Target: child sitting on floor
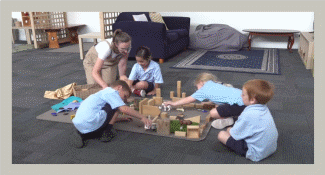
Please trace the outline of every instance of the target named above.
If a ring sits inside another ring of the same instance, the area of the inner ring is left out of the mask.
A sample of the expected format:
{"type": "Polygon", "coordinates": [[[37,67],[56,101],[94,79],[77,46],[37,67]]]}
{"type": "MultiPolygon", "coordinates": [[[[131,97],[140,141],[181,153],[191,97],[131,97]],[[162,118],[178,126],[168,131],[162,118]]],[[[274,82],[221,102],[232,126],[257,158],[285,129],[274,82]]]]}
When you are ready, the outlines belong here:
{"type": "Polygon", "coordinates": [[[246,106],[244,104],[241,97],[241,90],[233,87],[227,86],[217,82],[217,78],[213,74],[207,73],[202,73],[198,75],[195,81],[195,85],[198,90],[190,96],[186,97],[174,102],[169,101],[164,103],[164,105],[168,105],[175,106],[182,105],[194,102],[198,100],[202,102],[204,100],[208,100],[213,103],[218,105],[210,111],[210,117],[218,120],[213,121],[211,125],[217,129],[222,129],[227,126],[234,124],[233,116],[239,116],[246,106]]]}
{"type": "Polygon", "coordinates": [[[146,126],[151,126],[151,121],[144,116],[140,114],[136,111],[125,105],[126,99],[130,96],[131,92],[129,87],[126,82],[121,80],[117,80],[111,84],[111,86],[104,89],[96,93],[91,95],[83,101],[77,111],[75,116],[72,121],[76,129],[72,136],[73,136],[72,140],[75,147],[80,148],[84,147],[86,141],[90,139],[96,138],[100,138],[100,141],[104,142],[108,142],[116,135],[111,130],[115,122],[120,121],[130,120],[130,117],[122,118],[117,118],[120,112],[139,118],[146,126]]]}
{"type": "Polygon", "coordinates": [[[147,94],[148,95],[155,95],[156,93],[156,88],[159,88],[160,84],[162,84],[163,80],[159,64],[153,61],[151,55],[150,49],[148,47],[142,46],[137,49],[135,58],[136,58],[137,63],[134,64],[130,73],[128,83],[133,93],[134,93],[143,97],[147,94]]]}
{"type": "Polygon", "coordinates": [[[218,139],[224,144],[228,147],[233,150],[237,153],[253,161],[259,161],[267,157],[272,154],[276,151],[277,147],[278,132],[272,116],[266,104],[273,96],[274,92],[273,91],[274,88],[272,84],[268,82],[263,80],[255,79],[246,82],[243,87],[242,94],[242,98],[245,105],[247,106],[238,118],[233,127],[229,127],[226,131],[220,131],[218,135],[218,139]]]}

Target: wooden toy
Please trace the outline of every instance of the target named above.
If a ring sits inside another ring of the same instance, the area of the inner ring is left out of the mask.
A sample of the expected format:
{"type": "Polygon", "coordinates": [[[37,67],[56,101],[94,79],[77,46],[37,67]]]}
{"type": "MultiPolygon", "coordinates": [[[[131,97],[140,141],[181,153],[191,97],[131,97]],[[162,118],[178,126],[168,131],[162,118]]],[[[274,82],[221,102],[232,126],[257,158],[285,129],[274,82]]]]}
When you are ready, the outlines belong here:
{"type": "Polygon", "coordinates": [[[182,94],[182,98],[185,98],[186,97],[186,93],[184,91],[182,94]]]}
{"type": "Polygon", "coordinates": [[[164,119],[158,119],[157,122],[157,133],[160,135],[169,135],[170,133],[170,120],[166,118],[164,119]]]}
{"type": "Polygon", "coordinates": [[[166,112],[162,112],[160,115],[162,119],[166,119],[165,118],[167,119],[168,117],[168,113],[166,112]]]}
{"type": "Polygon", "coordinates": [[[199,109],[203,109],[203,104],[195,104],[195,108],[199,109]]]}
{"type": "Polygon", "coordinates": [[[177,116],[169,116],[169,119],[172,120],[177,120],[177,116]]]}
{"type": "Polygon", "coordinates": [[[177,81],[177,97],[180,98],[181,96],[181,81],[177,81]]]}
{"type": "Polygon", "coordinates": [[[198,138],[200,137],[200,133],[199,129],[200,129],[198,125],[193,125],[195,126],[191,125],[188,125],[187,128],[187,138],[198,138]]]}
{"type": "Polygon", "coordinates": [[[188,118],[185,120],[189,120],[193,122],[200,123],[201,116],[196,116],[194,117],[188,118]]]}
{"type": "Polygon", "coordinates": [[[170,99],[173,99],[174,95],[174,91],[170,91],[170,99]]]}
{"type": "Polygon", "coordinates": [[[142,114],[144,115],[148,115],[155,116],[160,115],[161,111],[160,110],[157,106],[146,105],[142,105],[142,114]]]}
{"type": "Polygon", "coordinates": [[[175,131],[175,136],[182,137],[186,137],[186,132],[180,131],[175,131]]]}

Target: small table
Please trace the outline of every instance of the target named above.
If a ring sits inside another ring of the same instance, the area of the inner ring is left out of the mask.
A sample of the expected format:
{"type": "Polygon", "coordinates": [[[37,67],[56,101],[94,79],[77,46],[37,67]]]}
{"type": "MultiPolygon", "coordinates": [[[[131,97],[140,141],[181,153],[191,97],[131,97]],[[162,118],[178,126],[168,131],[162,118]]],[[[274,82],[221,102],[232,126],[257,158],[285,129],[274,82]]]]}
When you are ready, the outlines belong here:
{"type": "Polygon", "coordinates": [[[83,24],[71,24],[66,26],[60,27],[49,27],[41,28],[39,29],[43,29],[48,33],[49,43],[49,48],[59,48],[59,44],[62,43],[69,42],[74,44],[78,44],[78,33],[77,31],[79,27],[86,26],[83,24]],[[58,32],[62,30],[63,29],[68,29],[68,35],[67,37],[63,39],[58,37],[58,32]]]}
{"type": "MultiPolygon", "coordinates": [[[[27,26],[18,27],[14,26],[13,25],[12,30],[17,29],[24,29],[25,31],[26,38],[27,42],[27,44],[32,44],[30,32],[31,29],[32,31],[32,28],[30,27],[25,27],[27,26]]],[[[15,42],[13,38],[13,40],[13,45],[15,42]]]]}
{"type": "Polygon", "coordinates": [[[94,42],[95,45],[97,43],[97,39],[100,38],[101,38],[101,33],[99,32],[94,32],[92,33],[80,34],[78,37],[79,41],[80,57],[81,60],[85,59],[84,58],[83,40],[83,38],[92,38],[94,42]]]}
{"type": "Polygon", "coordinates": [[[292,50],[291,50],[294,43],[294,33],[299,33],[301,32],[297,30],[293,30],[277,29],[245,29],[244,32],[249,32],[249,35],[248,40],[249,46],[248,50],[252,49],[251,48],[251,43],[252,37],[253,35],[266,36],[288,36],[288,43],[287,48],[291,54],[292,52],[292,50]]]}

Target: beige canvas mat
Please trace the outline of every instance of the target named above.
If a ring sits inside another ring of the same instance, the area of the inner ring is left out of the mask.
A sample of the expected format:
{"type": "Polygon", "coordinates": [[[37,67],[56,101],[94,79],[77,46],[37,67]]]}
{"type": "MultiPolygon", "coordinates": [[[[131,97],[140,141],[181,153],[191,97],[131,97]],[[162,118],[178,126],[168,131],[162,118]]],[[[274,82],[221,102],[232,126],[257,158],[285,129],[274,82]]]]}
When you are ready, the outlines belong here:
{"type": "MultiPolygon", "coordinates": [[[[211,127],[211,122],[207,124],[200,137],[196,139],[192,139],[184,137],[180,137],[176,136],[172,133],[169,135],[160,135],[153,131],[149,130],[145,130],[144,127],[143,123],[139,120],[135,118],[130,122],[119,122],[114,124],[114,128],[118,130],[135,132],[138,133],[148,134],[152,135],[168,137],[179,139],[183,139],[193,141],[199,141],[204,140],[208,133],[211,127]]],[[[51,113],[55,113],[56,112],[52,109],[36,117],[37,119],[58,122],[68,123],[72,123],[71,119],[70,118],[71,115],[75,115],[76,111],[72,111],[70,112],[66,115],[65,116],[63,112],[58,113],[57,116],[52,116],[51,113]]],[[[205,119],[208,114],[207,112],[203,112],[200,110],[183,108],[185,109],[184,114],[184,119],[190,118],[193,117],[200,115],[201,117],[201,122],[200,120],[201,125],[205,123],[205,119]]],[[[170,116],[175,116],[181,112],[174,110],[176,109],[172,109],[169,113],[170,116]]]]}

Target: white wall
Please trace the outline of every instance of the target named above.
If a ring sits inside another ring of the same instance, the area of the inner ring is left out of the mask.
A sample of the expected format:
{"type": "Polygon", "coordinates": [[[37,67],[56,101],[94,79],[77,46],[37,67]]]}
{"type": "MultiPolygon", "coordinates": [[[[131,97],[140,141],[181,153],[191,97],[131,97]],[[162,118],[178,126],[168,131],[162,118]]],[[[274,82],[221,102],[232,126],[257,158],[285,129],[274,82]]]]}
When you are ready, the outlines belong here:
{"type": "MultiPolygon", "coordinates": [[[[314,12],[159,12],[164,16],[185,16],[191,18],[191,24],[190,33],[194,32],[197,25],[204,24],[216,24],[214,23],[226,24],[245,34],[248,34],[241,31],[244,29],[252,29],[256,28],[267,29],[288,29],[299,30],[303,32],[309,32],[313,31],[314,12]]],[[[79,34],[82,34],[90,32],[100,32],[99,16],[99,12],[67,12],[67,19],[69,24],[86,24],[87,26],[80,29],[79,34]]],[[[269,37],[255,36],[252,42],[252,47],[271,48],[287,48],[287,37],[269,37]]],[[[21,21],[21,16],[20,12],[13,12],[12,17],[21,21]]],[[[299,45],[299,38],[297,34],[295,37],[295,42],[292,48],[297,49],[299,45]]],[[[26,40],[26,39],[23,29],[20,32],[20,40],[26,40]]],[[[84,42],[93,42],[90,38],[84,42]]]]}
{"type": "MultiPolygon", "coordinates": [[[[198,25],[203,24],[213,24],[217,23],[222,24],[226,24],[234,28],[242,33],[246,33],[241,30],[246,29],[287,29],[298,30],[304,32],[309,32],[313,31],[314,12],[159,12],[164,16],[185,16],[191,18],[191,24],[190,33],[192,33],[198,25]]],[[[288,37],[270,37],[254,36],[252,43],[252,47],[271,48],[286,48],[288,37]]],[[[299,38],[297,34],[295,37],[295,42],[293,46],[294,49],[297,49],[299,45],[299,38]]]]}

